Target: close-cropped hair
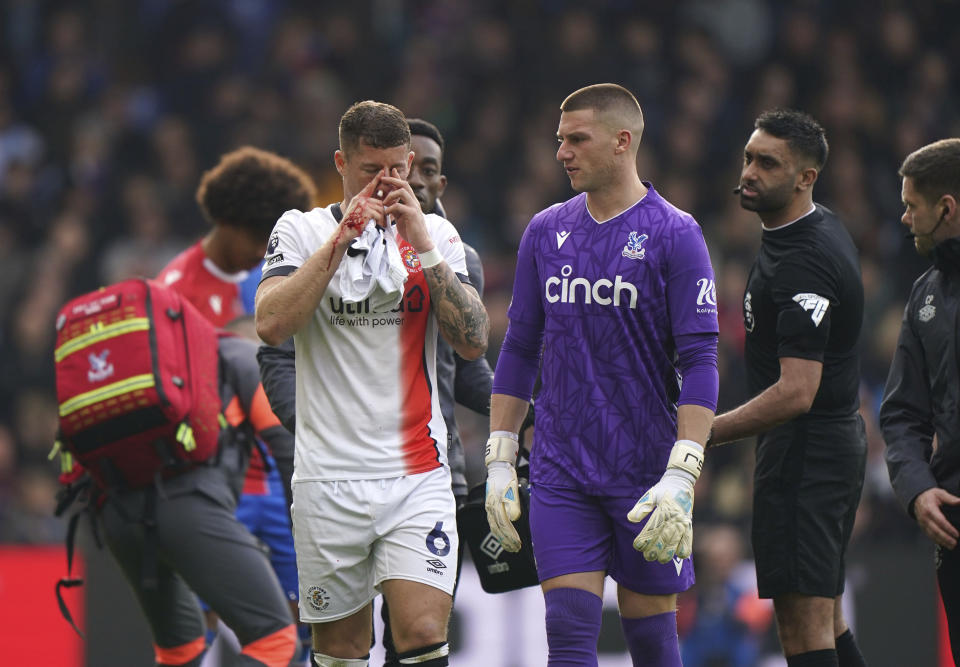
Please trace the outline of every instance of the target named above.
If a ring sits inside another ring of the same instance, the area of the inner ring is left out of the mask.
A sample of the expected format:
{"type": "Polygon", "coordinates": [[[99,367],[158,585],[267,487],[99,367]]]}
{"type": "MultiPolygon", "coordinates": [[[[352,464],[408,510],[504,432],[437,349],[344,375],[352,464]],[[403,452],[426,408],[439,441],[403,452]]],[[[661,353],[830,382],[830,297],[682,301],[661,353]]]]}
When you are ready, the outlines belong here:
{"type": "Polygon", "coordinates": [[[442,154],[445,148],[445,143],[442,135],[439,130],[434,124],[422,119],[416,118],[412,118],[407,120],[412,136],[423,136],[433,140],[439,145],[442,154]]]}
{"type": "Polygon", "coordinates": [[[605,111],[616,108],[632,109],[640,113],[640,106],[634,95],[628,90],[620,85],[609,83],[602,83],[584,87],[570,94],[561,104],[561,111],[575,111],[587,109],[595,109],[601,111],[605,111]]]}
{"type": "Polygon", "coordinates": [[[789,109],[774,109],[760,114],[755,122],[754,127],[772,136],[785,141],[793,152],[810,160],[818,171],[822,170],[828,158],[829,148],[823,127],[809,114],[801,111],[789,109]]]}
{"type": "Polygon", "coordinates": [[[196,199],[207,222],[242,228],[259,236],[267,237],[279,217],[287,210],[295,209],[307,211],[312,208],[317,196],[315,185],[309,175],[290,161],[274,153],[249,146],[245,146],[223,155],[217,165],[204,173],[196,193],[196,199]]]}
{"type": "Polygon", "coordinates": [[[635,126],[641,133],[644,125],[642,110],[635,96],[627,89],[622,86],[611,83],[601,83],[584,87],[570,94],[561,104],[560,108],[562,112],[571,112],[592,109],[602,114],[611,112],[628,121],[632,121],[635,126]]]}
{"type": "Polygon", "coordinates": [[[960,201],[960,137],[940,140],[924,146],[908,155],[903,162],[898,172],[901,177],[910,177],[916,190],[930,202],[935,203],[941,196],[949,194],[960,201]]]}
{"type": "Polygon", "coordinates": [[[393,105],[369,100],[354,103],[342,116],[339,127],[340,149],[347,155],[358,147],[361,141],[372,148],[381,149],[410,145],[411,132],[403,112],[393,105]]]}

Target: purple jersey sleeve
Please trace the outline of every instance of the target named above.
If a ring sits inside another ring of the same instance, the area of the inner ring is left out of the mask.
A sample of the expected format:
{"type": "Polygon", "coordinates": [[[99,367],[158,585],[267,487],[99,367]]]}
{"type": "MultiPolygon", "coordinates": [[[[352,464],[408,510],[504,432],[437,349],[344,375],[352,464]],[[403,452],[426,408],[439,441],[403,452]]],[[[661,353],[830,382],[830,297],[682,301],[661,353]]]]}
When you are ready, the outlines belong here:
{"type": "Polygon", "coordinates": [[[694,224],[685,227],[675,236],[673,250],[669,262],[669,269],[666,285],[672,332],[674,336],[697,333],[718,333],[718,314],[714,275],[706,245],[700,227],[694,224]]]}
{"type": "Polygon", "coordinates": [[[540,353],[542,342],[542,330],[519,321],[512,321],[509,326],[499,354],[491,393],[503,394],[516,397],[527,401],[531,399],[539,369],[540,353]]]}
{"type": "Polygon", "coordinates": [[[529,400],[537,378],[543,334],[544,311],[540,301],[538,271],[532,247],[534,225],[530,225],[524,233],[519,248],[512,300],[508,312],[510,323],[499,355],[493,382],[493,393],[500,393],[529,400]]]}
{"type": "Polygon", "coordinates": [[[703,334],[684,334],[676,337],[679,370],[682,378],[682,383],[678,405],[692,404],[701,406],[715,412],[717,405],[719,383],[718,368],[718,335],[705,333],[703,334]]]}
{"type": "Polygon", "coordinates": [[[518,252],[512,300],[508,310],[508,315],[511,322],[521,322],[529,325],[535,329],[542,330],[544,321],[544,310],[540,295],[540,281],[535,250],[535,239],[538,216],[529,225],[522,236],[518,252]]]}

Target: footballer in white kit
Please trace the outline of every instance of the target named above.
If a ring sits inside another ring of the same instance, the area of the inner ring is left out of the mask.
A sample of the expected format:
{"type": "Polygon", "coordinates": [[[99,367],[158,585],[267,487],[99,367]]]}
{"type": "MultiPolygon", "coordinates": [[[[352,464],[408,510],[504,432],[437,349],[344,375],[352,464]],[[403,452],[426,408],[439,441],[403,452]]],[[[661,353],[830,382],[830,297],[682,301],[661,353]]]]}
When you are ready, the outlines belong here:
{"type": "MultiPolygon", "coordinates": [[[[399,303],[390,309],[371,308],[371,299],[348,304],[341,294],[339,277],[346,265],[346,257],[330,281],[317,309],[294,337],[296,349],[296,440],[293,521],[300,576],[302,621],[323,622],[349,616],[373,599],[382,580],[398,578],[420,581],[452,594],[455,581],[457,544],[455,508],[446,451],[447,434],[438,399],[436,376],[437,322],[431,310],[430,292],[416,250],[399,236],[396,243],[408,276],[399,303]]],[[[269,242],[262,279],[292,274],[337,231],[342,216],[339,203],[307,212],[287,211],[276,224],[269,242]]],[[[463,282],[468,282],[464,249],[455,227],[443,217],[428,213],[424,218],[430,236],[446,262],[463,282]]]]}

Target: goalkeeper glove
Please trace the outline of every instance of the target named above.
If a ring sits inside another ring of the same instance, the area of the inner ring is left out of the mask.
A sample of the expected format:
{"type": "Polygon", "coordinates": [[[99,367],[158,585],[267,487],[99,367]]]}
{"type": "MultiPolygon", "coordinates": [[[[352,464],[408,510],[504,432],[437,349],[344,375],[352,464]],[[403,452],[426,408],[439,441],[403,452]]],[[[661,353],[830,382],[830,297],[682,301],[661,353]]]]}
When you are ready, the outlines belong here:
{"type": "Polygon", "coordinates": [[[675,557],[686,559],[692,551],[692,511],[694,500],[694,485],[702,470],[704,449],[700,444],[690,440],[678,440],[671,451],[667,467],[661,479],[641,497],[627,517],[632,522],[639,522],[650,515],[647,523],[634,541],[634,548],[642,553],[648,561],[656,560],[661,563],[667,563],[675,557]]]}
{"type": "Polygon", "coordinates": [[[486,443],[485,460],[487,472],[485,507],[491,532],[508,552],[516,552],[520,550],[521,544],[520,537],[512,522],[520,518],[521,511],[517,478],[515,464],[519,448],[518,435],[507,431],[494,431],[486,443]]]}

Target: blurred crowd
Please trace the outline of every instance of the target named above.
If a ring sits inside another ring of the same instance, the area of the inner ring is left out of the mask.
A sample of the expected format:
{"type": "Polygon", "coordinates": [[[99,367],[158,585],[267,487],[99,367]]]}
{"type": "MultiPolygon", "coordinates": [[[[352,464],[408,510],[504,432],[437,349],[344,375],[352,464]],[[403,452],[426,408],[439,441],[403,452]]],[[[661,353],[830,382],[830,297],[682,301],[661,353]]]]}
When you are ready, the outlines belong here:
{"type": "MultiPolygon", "coordinates": [[[[450,183],[443,201],[449,216],[484,259],[487,283],[485,299],[493,325],[489,358],[495,362],[506,324],[516,246],[531,214],[572,194],[555,157],[560,100],[583,84],[618,82],[635,92],[647,117],[638,168],[674,204],[693,213],[704,229],[716,271],[721,323],[721,410],[744,400],[741,302],[746,274],[759,243],[759,220],[740,208],[730,189],[737,185],[742,149],[759,110],[791,106],[809,111],[825,125],[832,152],[814,196],[842,216],[860,248],[867,302],[863,344],[862,409],[868,425],[870,452],[859,539],[872,540],[879,522],[903,527],[901,538],[912,539],[912,528],[891,500],[876,412],[909,286],[926,265],[904,238],[897,167],[906,154],[933,139],[960,135],[959,86],[950,64],[960,62],[960,42],[952,37],[960,16],[958,2],[697,0],[662,2],[544,0],[312,2],[301,0],[89,0],[83,3],[46,0],[8,0],[0,5],[0,353],[0,541],[39,542],[60,540],[63,526],[51,518],[56,468],[45,459],[55,436],[57,408],[53,386],[54,313],[69,296],[133,275],[153,276],[172,256],[206,231],[193,195],[200,176],[226,151],[245,143],[280,152],[312,173],[324,204],[341,198],[333,160],[339,115],[354,101],[372,97],[438,124],[448,141],[444,169],[450,183]]],[[[749,524],[752,448],[742,443],[715,451],[697,488],[697,521],[743,529],[749,524]]],[[[464,419],[475,482],[481,475],[482,420],[464,419]]]]}

